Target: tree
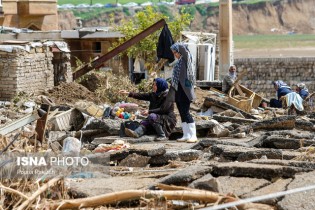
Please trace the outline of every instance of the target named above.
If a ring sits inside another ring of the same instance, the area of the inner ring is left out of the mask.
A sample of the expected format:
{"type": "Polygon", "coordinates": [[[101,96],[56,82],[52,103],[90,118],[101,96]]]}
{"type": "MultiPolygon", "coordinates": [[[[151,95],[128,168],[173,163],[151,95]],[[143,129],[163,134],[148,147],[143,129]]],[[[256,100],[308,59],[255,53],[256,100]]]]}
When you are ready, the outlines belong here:
{"type": "MultiPolygon", "coordinates": [[[[161,13],[154,11],[154,7],[148,6],[150,7],[145,7],[145,9],[136,13],[133,18],[123,19],[120,25],[114,26],[115,30],[119,31],[126,36],[120,39],[119,38],[119,42],[114,44],[114,47],[128,40],[138,34],[158,21],[162,19],[165,19],[171,32],[174,40],[178,40],[180,36],[180,32],[189,25],[192,19],[191,15],[190,15],[183,10],[178,14],[177,14],[172,21],[169,21],[169,17],[166,16],[161,13]]],[[[156,48],[159,36],[161,29],[150,35],[138,43],[127,49],[127,55],[134,58],[139,56],[145,59],[149,66],[153,66],[156,60],[156,48]]]]}

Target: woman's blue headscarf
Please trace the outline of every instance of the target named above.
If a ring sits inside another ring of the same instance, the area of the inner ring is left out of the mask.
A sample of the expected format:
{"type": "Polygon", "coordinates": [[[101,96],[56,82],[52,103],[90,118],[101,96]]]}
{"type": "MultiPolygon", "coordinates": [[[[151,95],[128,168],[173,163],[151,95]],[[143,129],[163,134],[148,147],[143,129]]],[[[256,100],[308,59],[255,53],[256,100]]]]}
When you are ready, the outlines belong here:
{"type": "Polygon", "coordinates": [[[156,82],[157,88],[156,94],[159,95],[163,92],[168,89],[168,84],[166,80],[162,78],[157,78],[153,80],[155,81],[153,82],[156,82]]]}
{"type": "Polygon", "coordinates": [[[278,81],[274,81],[273,83],[276,87],[280,88],[284,87],[290,89],[291,89],[286,83],[281,80],[276,80],[278,81]]]}

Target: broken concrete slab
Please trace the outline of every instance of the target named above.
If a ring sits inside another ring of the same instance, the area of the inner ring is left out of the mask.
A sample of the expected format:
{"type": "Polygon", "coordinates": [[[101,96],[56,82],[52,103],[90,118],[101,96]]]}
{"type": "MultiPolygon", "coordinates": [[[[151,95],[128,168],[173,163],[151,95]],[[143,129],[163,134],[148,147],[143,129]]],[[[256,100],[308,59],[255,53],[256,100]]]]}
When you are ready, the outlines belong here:
{"type": "Polygon", "coordinates": [[[121,150],[113,151],[109,152],[110,157],[110,161],[120,161],[126,158],[129,154],[129,150],[128,149],[125,149],[121,150]]]}
{"type": "Polygon", "coordinates": [[[315,142],[315,140],[305,139],[300,139],[290,138],[275,136],[270,136],[264,139],[263,140],[262,146],[265,147],[269,148],[286,149],[297,149],[302,147],[309,146],[313,145],[315,142]]]}
{"type": "Polygon", "coordinates": [[[86,129],[89,130],[95,130],[100,129],[106,132],[110,135],[118,135],[119,133],[121,123],[124,122],[123,120],[119,119],[106,119],[98,120],[100,119],[95,119],[86,126],[86,129]]]}
{"type": "Polygon", "coordinates": [[[206,175],[194,181],[190,184],[187,186],[189,187],[197,189],[206,190],[214,192],[219,192],[221,188],[220,183],[217,179],[210,174],[206,174],[206,175]]]}
{"type": "MultiPolygon", "coordinates": [[[[212,128],[216,126],[216,123],[213,122],[208,120],[197,120],[199,121],[195,121],[196,126],[196,130],[208,129],[212,128]]],[[[180,123],[177,123],[177,124],[173,132],[182,132],[182,128],[180,123]]]]}
{"type": "Polygon", "coordinates": [[[213,119],[217,120],[219,122],[231,122],[244,125],[245,124],[250,124],[254,122],[257,122],[258,120],[251,119],[247,119],[235,117],[222,116],[218,115],[213,115],[213,119]]]}
{"type": "MultiPolygon", "coordinates": [[[[284,197],[281,201],[277,203],[277,207],[280,209],[289,210],[307,210],[314,209],[315,190],[314,189],[312,190],[286,195],[284,197]]],[[[315,175],[315,171],[312,171],[312,172],[300,174],[296,175],[294,180],[289,184],[286,190],[291,190],[299,188],[301,188],[314,185],[315,175]]]]}
{"type": "Polygon", "coordinates": [[[187,184],[211,172],[211,167],[207,166],[199,166],[195,165],[197,166],[190,166],[184,169],[173,174],[167,176],[158,181],[159,183],[173,185],[187,186],[187,184]]]}
{"type": "Polygon", "coordinates": [[[266,130],[284,130],[293,129],[295,126],[295,116],[280,116],[282,117],[277,117],[272,119],[259,121],[251,124],[252,125],[245,126],[237,129],[231,132],[231,134],[241,133],[243,132],[250,133],[251,131],[266,130]]]}
{"type": "Polygon", "coordinates": [[[247,161],[251,163],[262,164],[275,165],[288,166],[304,168],[309,169],[315,169],[315,163],[313,162],[306,161],[290,160],[280,160],[270,159],[266,160],[255,159],[253,160],[247,161]]]}
{"type": "MultiPolygon", "coordinates": [[[[240,196],[240,198],[244,198],[242,199],[248,198],[265,195],[282,191],[284,191],[286,190],[288,185],[292,180],[291,178],[287,179],[279,179],[274,182],[269,184],[269,185],[262,187],[247,193],[240,196]]],[[[274,205],[282,198],[279,197],[277,198],[272,198],[265,200],[260,201],[258,202],[262,203],[275,206],[274,205]]]]}
{"type": "Polygon", "coordinates": [[[303,120],[296,120],[295,126],[298,130],[299,129],[306,131],[315,131],[315,125],[311,122],[310,122],[303,120]]]}
{"type": "Polygon", "coordinates": [[[270,181],[264,179],[241,177],[221,176],[217,178],[217,179],[220,184],[220,189],[219,193],[224,194],[232,193],[237,196],[241,196],[256,190],[257,189],[264,187],[270,184],[270,181]]]}
{"type": "Polygon", "coordinates": [[[287,130],[271,131],[264,133],[269,136],[273,135],[289,137],[289,138],[302,139],[313,139],[315,136],[313,133],[307,131],[303,131],[303,133],[300,133],[302,132],[295,129],[291,130],[287,130]]]}
{"type": "Polygon", "coordinates": [[[129,149],[129,153],[136,153],[140,155],[147,156],[160,156],[166,153],[166,150],[164,144],[142,144],[140,145],[132,145],[129,149]]]}
{"type": "Polygon", "coordinates": [[[160,156],[154,156],[150,159],[149,163],[152,165],[157,166],[165,165],[169,163],[171,161],[178,160],[182,161],[186,161],[186,162],[198,159],[201,156],[202,152],[198,150],[194,150],[188,149],[190,150],[167,150],[165,154],[160,156]]]}
{"type": "Polygon", "coordinates": [[[227,139],[221,140],[223,139],[206,138],[202,138],[199,142],[192,146],[191,149],[203,149],[211,146],[220,144],[224,145],[239,146],[247,147],[248,145],[246,143],[240,142],[236,142],[239,140],[231,139],[227,139]]]}
{"type": "Polygon", "coordinates": [[[145,167],[147,166],[150,159],[150,157],[139,155],[135,153],[134,154],[130,154],[124,159],[119,163],[119,166],[134,167],[145,167]]]}
{"type": "Polygon", "coordinates": [[[83,194],[86,197],[90,197],[109,193],[114,192],[119,192],[125,190],[144,189],[151,184],[155,182],[156,178],[156,173],[151,177],[147,174],[142,173],[137,175],[138,176],[132,175],[127,175],[114,177],[100,178],[95,178],[83,179],[79,181],[71,179],[66,181],[70,184],[66,184],[72,189],[83,194]]]}
{"type": "Polygon", "coordinates": [[[196,160],[201,156],[202,152],[197,150],[198,151],[194,150],[183,150],[178,152],[179,159],[182,161],[188,162],[189,161],[196,160]]]}
{"type": "Polygon", "coordinates": [[[249,141],[247,143],[249,147],[262,147],[264,141],[268,136],[264,134],[261,135],[257,137],[255,137],[249,141]]]}
{"type": "Polygon", "coordinates": [[[211,149],[211,152],[215,154],[217,156],[224,157],[225,159],[232,160],[244,161],[262,158],[260,157],[265,156],[269,159],[282,159],[282,152],[281,150],[264,148],[253,148],[237,146],[223,145],[213,145],[211,149]]]}
{"type": "Polygon", "coordinates": [[[145,135],[138,138],[125,137],[113,136],[109,136],[94,138],[94,140],[90,143],[95,145],[104,144],[110,144],[114,142],[114,141],[119,139],[132,144],[135,143],[149,142],[153,142],[154,141],[156,137],[155,136],[151,136],[145,135]]]}
{"type": "Polygon", "coordinates": [[[239,162],[230,162],[226,163],[214,163],[209,165],[213,167],[211,174],[215,176],[230,176],[243,177],[262,178],[270,180],[274,179],[275,177],[292,178],[298,173],[303,172],[307,172],[312,171],[312,169],[308,169],[293,167],[273,165],[259,164],[250,163],[244,162],[243,161],[241,165],[239,162]]]}
{"type": "Polygon", "coordinates": [[[110,164],[110,154],[108,153],[92,153],[94,154],[89,154],[85,155],[89,160],[91,163],[95,164],[99,164],[105,166],[109,166],[110,164]]]}

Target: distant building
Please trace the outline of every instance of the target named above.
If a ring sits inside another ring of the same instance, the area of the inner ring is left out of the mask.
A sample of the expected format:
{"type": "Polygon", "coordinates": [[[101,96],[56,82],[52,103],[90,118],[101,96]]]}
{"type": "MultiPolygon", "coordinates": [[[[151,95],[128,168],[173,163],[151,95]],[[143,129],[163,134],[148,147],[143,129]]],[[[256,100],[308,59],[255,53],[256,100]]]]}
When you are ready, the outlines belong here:
{"type": "MultiPolygon", "coordinates": [[[[71,51],[71,63],[74,68],[77,64],[77,59],[84,63],[88,63],[95,59],[96,59],[109,52],[112,47],[114,42],[118,41],[118,39],[123,37],[122,33],[112,31],[107,27],[91,27],[87,28],[79,28],[75,30],[65,30],[61,31],[61,38],[68,44],[71,51]]],[[[110,69],[116,73],[120,72],[121,73],[128,73],[128,57],[124,56],[120,57],[117,56],[104,63],[104,69],[110,69]],[[121,72],[120,69],[124,69],[124,72],[121,72]]]]}
{"type": "Polygon", "coordinates": [[[24,28],[31,29],[37,31],[41,31],[58,30],[58,25],[57,0],[44,0],[46,1],[38,0],[0,0],[0,25],[5,27],[9,27],[24,28]]]}

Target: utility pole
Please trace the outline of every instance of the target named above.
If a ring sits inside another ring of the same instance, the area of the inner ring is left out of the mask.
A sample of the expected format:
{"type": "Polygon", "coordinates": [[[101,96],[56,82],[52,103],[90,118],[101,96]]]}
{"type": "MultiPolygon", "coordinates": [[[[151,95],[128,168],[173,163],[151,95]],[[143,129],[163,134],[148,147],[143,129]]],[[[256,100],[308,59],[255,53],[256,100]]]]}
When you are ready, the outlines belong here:
{"type": "Polygon", "coordinates": [[[232,0],[220,0],[219,11],[219,68],[220,76],[226,75],[228,71],[229,67],[229,66],[233,64],[233,50],[232,46],[233,42],[232,23],[232,0]]]}

